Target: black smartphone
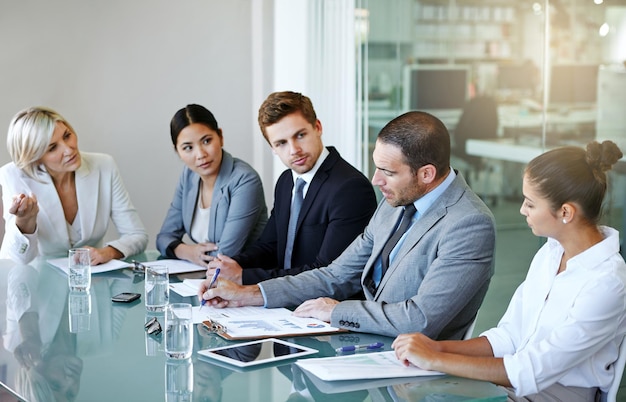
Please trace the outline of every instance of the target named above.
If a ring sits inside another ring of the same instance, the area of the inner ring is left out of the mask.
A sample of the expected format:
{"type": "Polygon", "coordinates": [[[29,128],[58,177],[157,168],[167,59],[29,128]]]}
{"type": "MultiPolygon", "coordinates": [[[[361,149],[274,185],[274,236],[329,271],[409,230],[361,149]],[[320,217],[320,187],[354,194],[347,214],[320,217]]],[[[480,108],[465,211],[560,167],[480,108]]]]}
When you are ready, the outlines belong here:
{"type": "Polygon", "coordinates": [[[119,294],[112,297],[111,300],[114,302],[128,303],[138,299],[139,299],[141,294],[137,293],[124,292],[119,294]]]}

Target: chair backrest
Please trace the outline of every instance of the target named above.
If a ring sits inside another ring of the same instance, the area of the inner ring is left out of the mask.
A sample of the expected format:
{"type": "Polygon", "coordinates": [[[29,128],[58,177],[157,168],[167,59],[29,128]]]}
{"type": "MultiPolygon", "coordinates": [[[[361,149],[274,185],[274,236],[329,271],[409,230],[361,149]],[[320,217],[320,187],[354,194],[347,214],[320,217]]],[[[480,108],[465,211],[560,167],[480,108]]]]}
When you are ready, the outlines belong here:
{"type": "Polygon", "coordinates": [[[616,402],[616,398],[617,394],[621,381],[624,372],[624,368],[626,364],[626,336],[622,341],[620,345],[618,355],[618,359],[613,363],[615,376],[611,385],[607,393],[602,393],[601,398],[601,402],[616,402]]]}
{"type": "Polygon", "coordinates": [[[479,313],[477,313],[473,321],[466,331],[463,340],[467,340],[472,338],[474,329],[476,325],[478,314],[479,313]]]}
{"type": "Polygon", "coordinates": [[[497,101],[492,96],[480,95],[469,100],[464,106],[463,111],[454,131],[454,154],[459,157],[473,164],[477,162],[473,159],[481,159],[473,156],[467,155],[465,148],[467,139],[492,139],[497,137],[498,123],[497,101]]]}

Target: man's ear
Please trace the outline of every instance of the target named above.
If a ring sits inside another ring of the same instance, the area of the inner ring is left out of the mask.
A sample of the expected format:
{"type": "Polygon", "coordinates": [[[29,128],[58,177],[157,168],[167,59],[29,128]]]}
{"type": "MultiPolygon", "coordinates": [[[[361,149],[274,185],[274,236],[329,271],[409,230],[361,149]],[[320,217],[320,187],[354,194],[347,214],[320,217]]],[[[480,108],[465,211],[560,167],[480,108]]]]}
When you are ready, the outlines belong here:
{"type": "Polygon", "coordinates": [[[435,180],[437,172],[437,170],[435,166],[431,164],[427,164],[419,168],[417,174],[420,179],[426,184],[431,184],[435,180]]]}

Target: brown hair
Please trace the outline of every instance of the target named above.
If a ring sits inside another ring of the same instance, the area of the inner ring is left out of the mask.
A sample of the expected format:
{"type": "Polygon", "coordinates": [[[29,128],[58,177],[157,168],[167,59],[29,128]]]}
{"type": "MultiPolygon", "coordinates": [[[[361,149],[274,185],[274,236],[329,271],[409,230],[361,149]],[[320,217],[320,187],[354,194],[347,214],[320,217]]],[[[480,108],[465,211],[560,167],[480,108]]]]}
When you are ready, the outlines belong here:
{"type": "Polygon", "coordinates": [[[606,173],[623,155],[617,145],[611,141],[605,141],[601,143],[594,141],[586,145],[586,150],[574,146],[560,148],[548,151],[533,159],[527,166],[524,172],[526,177],[549,202],[555,211],[567,202],[576,202],[582,209],[582,213],[590,222],[595,223],[599,220],[602,204],[607,188],[607,178],[606,173]]]}
{"type": "Polygon", "coordinates": [[[260,107],[258,114],[258,123],[265,139],[269,142],[265,128],[276,123],[286,116],[298,112],[302,115],[307,122],[314,126],[317,121],[317,117],[311,101],[308,97],[300,93],[288,91],[271,93],[260,107]]]}

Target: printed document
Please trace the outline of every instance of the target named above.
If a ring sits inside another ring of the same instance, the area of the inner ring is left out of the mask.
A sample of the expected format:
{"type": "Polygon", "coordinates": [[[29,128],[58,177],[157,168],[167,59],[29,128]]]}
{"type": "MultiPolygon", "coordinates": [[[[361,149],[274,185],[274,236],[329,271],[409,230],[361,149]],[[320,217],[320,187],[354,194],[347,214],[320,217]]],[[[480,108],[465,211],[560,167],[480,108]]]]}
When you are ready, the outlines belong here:
{"type": "Polygon", "coordinates": [[[315,358],[299,360],[296,363],[299,367],[325,381],[371,379],[444,375],[444,373],[433,371],[425,370],[412,365],[406,367],[396,358],[394,350],[385,352],[369,353],[358,353],[350,355],[321,358],[315,358]]]}
{"type": "MultiPolygon", "coordinates": [[[[97,265],[91,267],[92,274],[107,272],[124,268],[128,267],[129,263],[119,260],[113,259],[106,263],[97,265]]],[[[47,262],[63,271],[65,274],[69,274],[68,261],[68,257],[61,257],[47,260],[47,262]]]]}
{"type": "MultiPolygon", "coordinates": [[[[189,272],[201,271],[205,271],[206,267],[201,266],[182,260],[164,259],[148,262],[142,262],[143,266],[165,265],[168,267],[168,271],[170,275],[189,272]]],[[[111,271],[124,268],[131,267],[131,264],[122,260],[113,259],[106,263],[93,266],[91,268],[92,273],[94,274],[111,271]]],[[[65,257],[48,259],[47,262],[60,269],[68,275],[68,258],[65,257]]]]}
{"type": "Polygon", "coordinates": [[[256,339],[285,336],[316,335],[344,331],[320,320],[312,318],[302,318],[294,316],[291,311],[285,308],[267,308],[254,306],[240,307],[232,307],[220,309],[206,305],[201,308],[196,306],[201,321],[209,321],[226,329],[225,333],[219,334],[228,339],[256,339]]]}

